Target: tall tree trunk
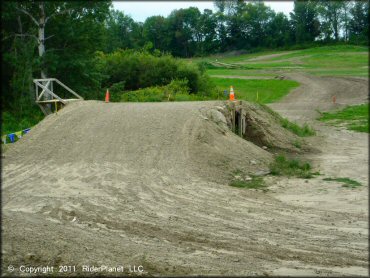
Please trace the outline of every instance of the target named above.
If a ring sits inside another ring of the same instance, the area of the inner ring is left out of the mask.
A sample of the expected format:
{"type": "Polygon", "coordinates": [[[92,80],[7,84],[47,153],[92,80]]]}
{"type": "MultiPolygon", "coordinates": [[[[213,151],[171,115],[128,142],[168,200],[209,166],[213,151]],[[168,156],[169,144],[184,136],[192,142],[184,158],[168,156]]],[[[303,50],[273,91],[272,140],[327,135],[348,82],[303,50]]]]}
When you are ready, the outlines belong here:
{"type": "MultiPolygon", "coordinates": [[[[40,10],[40,14],[38,28],[38,37],[39,45],[38,43],[39,56],[41,60],[41,78],[46,80],[47,76],[45,65],[44,63],[45,45],[45,9],[44,2],[40,2],[39,5],[40,10]]],[[[45,99],[51,99],[51,95],[47,92],[44,93],[45,99]]],[[[50,86],[47,86],[48,89],[50,89],[50,86]]],[[[45,83],[43,82],[45,86],[46,82],[45,83]]]]}
{"type": "Polygon", "coordinates": [[[343,20],[344,24],[344,39],[347,43],[348,39],[348,22],[349,22],[348,18],[348,14],[349,2],[345,2],[344,5],[344,16],[343,20]]]}
{"type": "MultiPolygon", "coordinates": [[[[38,47],[39,53],[39,57],[40,57],[42,61],[45,53],[45,19],[44,2],[40,2],[39,6],[40,10],[40,15],[38,27],[38,37],[39,43],[38,47]]],[[[44,65],[42,65],[41,72],[41,78],[47,78],[47,76],[45,70],[44,65]]]]}

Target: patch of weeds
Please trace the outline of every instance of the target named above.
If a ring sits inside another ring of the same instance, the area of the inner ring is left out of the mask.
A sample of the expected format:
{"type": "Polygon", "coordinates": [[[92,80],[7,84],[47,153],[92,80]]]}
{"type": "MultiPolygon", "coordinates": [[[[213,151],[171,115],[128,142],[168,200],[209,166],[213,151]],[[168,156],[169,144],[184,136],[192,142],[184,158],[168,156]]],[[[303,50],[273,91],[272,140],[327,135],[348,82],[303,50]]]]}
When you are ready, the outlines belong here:
{"type": "Polygon", "coordinates": [[[311,171],[311,165],[307,162],[302,162],[296,159],[287,159],[284,155],[280,155],[276,157],[274,162],[270,164],[270,172],[272,175],[281,176],[295,176],[301,178],[312,178],[313,176],[318,174],[317,172],[313,173],[311,171]]]}
{"type": "Polygon", "coordinates": [[[242,171],[243,170],[237,169],[232,172],[232,173],[235,177],[235,175],[241,175],[245,173],[242,171]]]}
{"type": "Polygon", "coordinates": [[[231,181],[229,185],[235,187],[241,188],[256,189],[261,189],[266,190],[266,185],[262,177],[255,177],[255,176],[249,181],[239,180],[235,179],[231,181]]]}
{"type": "Polygon", "coordinates": [[[363,122],[359,121],[357,123],[349,124],[348,127],[349,130],[353,130],[353,131],[369,133],[370,131],[369,126],[369,122],[367,121],[365,122],[364,120],[363,122]]]}
{"type": "Polygon", "coordinates": [[[363,104],[361,105],[349,106],[339,111],[329,112],[325,112],[321,113],[319,120],[327,122],[335,126],[344,125],[347,129],[356,131],[361,132],[369,133],[369,104],[363,104]]]}
{"type": "Polygon", "coordinates": [[[305,123],[302,127],[295,123],[289,121],[288,119],[284,118],[279,114],[266,105],[262,104],[260,104],[263,109],[268,112],[274,117],[279,120],[282,127],[288,130],[301,137],[305,137],[314,135],[316,134],[315,130],[306,124],[305,123]]]}
{"type": "Polygon", "coordinates": [[[282,117],[281,122],[282,127],[287,129],[288,130],[301,137],[304,137],[311,136],[316,134],[315,130],[313,129],[305,123],[302,127],[295,123],[291,122],[288,120],[282,117]]]}
{"type": "Polygon", "coordinates": [[[293,144],[296,148],[301,149],[302,148],[302,144],[301,141],[297,140],[296,139],[293,143],[293,144]]]}
{"type": "Polygon", "coordinates": [[[362,184],[356,181],[349,178],[325,178],[322,180],[327,181],[335,181],[343,183],[342,187],[355,188],[361,186],[362,186],[362,184]]]}

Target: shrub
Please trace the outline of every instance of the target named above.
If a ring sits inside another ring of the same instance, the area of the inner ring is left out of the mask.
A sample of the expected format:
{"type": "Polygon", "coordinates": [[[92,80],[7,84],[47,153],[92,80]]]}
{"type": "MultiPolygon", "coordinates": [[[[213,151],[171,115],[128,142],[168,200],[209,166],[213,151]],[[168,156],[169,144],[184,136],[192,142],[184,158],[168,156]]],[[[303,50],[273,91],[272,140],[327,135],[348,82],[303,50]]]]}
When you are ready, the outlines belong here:
{"type": "Polygon", "coordinates": [[[305,162],[300,162],[299,160],[293,159],[288,159],[281,155],[280,155],[276,157],[274,162],[270,164],[270,173],[273,175],[295,176],[297,177],[304,178],[312,178],[312,176],[318,173],[312,173],[311,170],[311,166],[309,163],[305,162]]]}
{"type": "Polygon", "coordinates": [[[121,101],[134,102],[160,102],[164,100],[165,100],[165,95],[162,87],[149,87],[140,90],[132,91],[124,93],[121,97],[121,101]]]}
{"type": "Polygon", "coordinates": [[[231,186],[240,188],[257,189],[261,189],[266,190],[265,188],[267,187],[262,177],[252,177],[252,180],[248,181],[237,180],[233,180],[228,184],[231,186]]]}
{"type": "Polygon", "coordinates": [[[164,86],[155,86],[142,89],[134,91],[124,92],[121,96],[121,101],[136,102],[144,102],[177,101],[185,101],[206,100],[217,99],[219,95],[215,90],[211,92],[206,94],[202,92],[196,94],[192,94],[188,85],[188,81],[186,79],[180,80],[176,79],[171,81],[168,85],[164,86]]]}
{"type": "Polygon", "coordinates": [[[196,64],[189,64],[182,60],[176,59],[169,55],[165,54],[159,56],[155,56],[146,51],[124,50],[119,50],[110,54],[100,54],[99,58],[105,61],[100,63],[104,66],[105,76],[107,76],[102,86],[109,87],[118,83],[123,83],[126,90],[136,90],[150,87],[163,86],[170,84],[174,80],[187,80],[187,85],[191,93],[197,93],[201,91],[207,90],[212,87],[210,79],[206,78],[204,72],[201,67],[196,64]]]}
{"type": "Polygon", "coordinates": [[[119,102],[121,98],[121,95],[124,90],[125,86],[125,81],[121,81],[121,82],[114,83],[109,89],[110,95],[110,101],[115,102],[119,102]]]}
{"type": "Polygon", "coordinates": [[[331,124],[336,125],[344,125],[347,129],[356,131],[361,132],[365,132],[369,133],[369,104],[362,104],[360,105],[348,106],[342,110],[331,112],[325,112],[321,113],[319,120],[323,121],[327,121],[331,124]]]}
{"type": "Polygon", "coordinates": [[[343,183],[342,187],[355,188],[361,186],[362,186],[362,184],[356,181],[349,178],[325,178],[322,180],[327,181],[335,181],[343,183]]]}
{"type": "Polygon", "coordinates": [[[283,127],[289,130],[295,134],[301,137],[311,136],[316,134],[315,130],[313,129],[305,123],[302,127],[295,123],[291,122],[288,120],[282,117],[281,122],[282,127],[283,127]]]}

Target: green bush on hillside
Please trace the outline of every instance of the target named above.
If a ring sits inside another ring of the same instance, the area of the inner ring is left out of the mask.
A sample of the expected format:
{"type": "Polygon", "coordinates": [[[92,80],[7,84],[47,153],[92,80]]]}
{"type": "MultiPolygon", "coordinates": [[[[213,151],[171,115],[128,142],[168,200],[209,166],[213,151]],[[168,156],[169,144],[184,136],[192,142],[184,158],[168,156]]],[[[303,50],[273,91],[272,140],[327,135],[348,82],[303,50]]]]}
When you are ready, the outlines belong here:
{"type": "Polygon", "coordinates": [[[205,100],[218,99],[221,95],[220,93],[214,90],[209,91],[208,93],[200,92],[196,94],[192,94],[188,85],[188,81],[185,79],[180,80],[174,80],[166,86],[155,86],[149,87],[142,89],[133,91],[125,92],[121,95],[121,101],[128,102],[151,102],[174,101],[186,101],[205,100]]]}
{"type": "Polygon", "coordinates": [[[104,66],[105,76],[108,76],[103,83],[103,87],[112,88],[119,84],[124,84],[124,90],[136,90],[150,87],[165,86],[169,84],[174,80],[187,80],[190,93],[206,92],[213,87],[211,81],[207,78],[201,65],[195,64],[190,64],[166,54],[155,56],[146,51],[124,50],[119,50],[115,52],[108,54],[99,53],[98,56],[101,62],[104,66]]]}

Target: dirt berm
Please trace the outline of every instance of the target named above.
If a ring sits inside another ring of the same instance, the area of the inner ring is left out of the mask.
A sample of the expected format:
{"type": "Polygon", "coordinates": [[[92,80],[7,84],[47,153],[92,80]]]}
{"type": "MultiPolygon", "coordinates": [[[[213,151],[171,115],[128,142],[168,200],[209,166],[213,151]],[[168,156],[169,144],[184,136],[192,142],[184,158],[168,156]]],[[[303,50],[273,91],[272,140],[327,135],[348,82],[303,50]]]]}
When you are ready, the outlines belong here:
{"type": "MultiPolygon", "coordinates": [[[[78,275],[92,275],[82,270],[82,265],[111,267],[141,265],[147,275],[202,274],[262,275],[266,271],[279,268],[281,261],[297,260],[304,264],[323,264],[329,267],[346,264],[363,268],[366,260],[355,249],[357,239],[353,239],[354,249],[330,248],[347,235],[341,231],[335,231],[329,239],[319,223],[325,224],[324,216],[336,213],[310,209],[305,210],[307,222],[298,221],[294,206],[286,204],[259,191],[234,188],[227,185],[236,169],[250,175],[266,171],[273,158],[271,153],[231,132],[227,126],[227,107],[221,102],[141,103],[107,103],[92,101],[71,103],[57,114],[50,115],[4,153],[2,181],[3,244],[2,271],[8,275],[20,275],[19,266],[55,266],[64,265],[75,266],[78,275]],[[313,221],[318,225],[309,227],[308,221],[313,221]],[[16,268],[9,273],[9,264],[16,268]]],[[[278,121],[265,125],[271,114],[253,113],[267,138],[270,133],[281,148],[288,137],[287,149],[294,136],[280,129],[278,121]]],[[[117,273],[100,272],[99,275],[117,273]]]]}

